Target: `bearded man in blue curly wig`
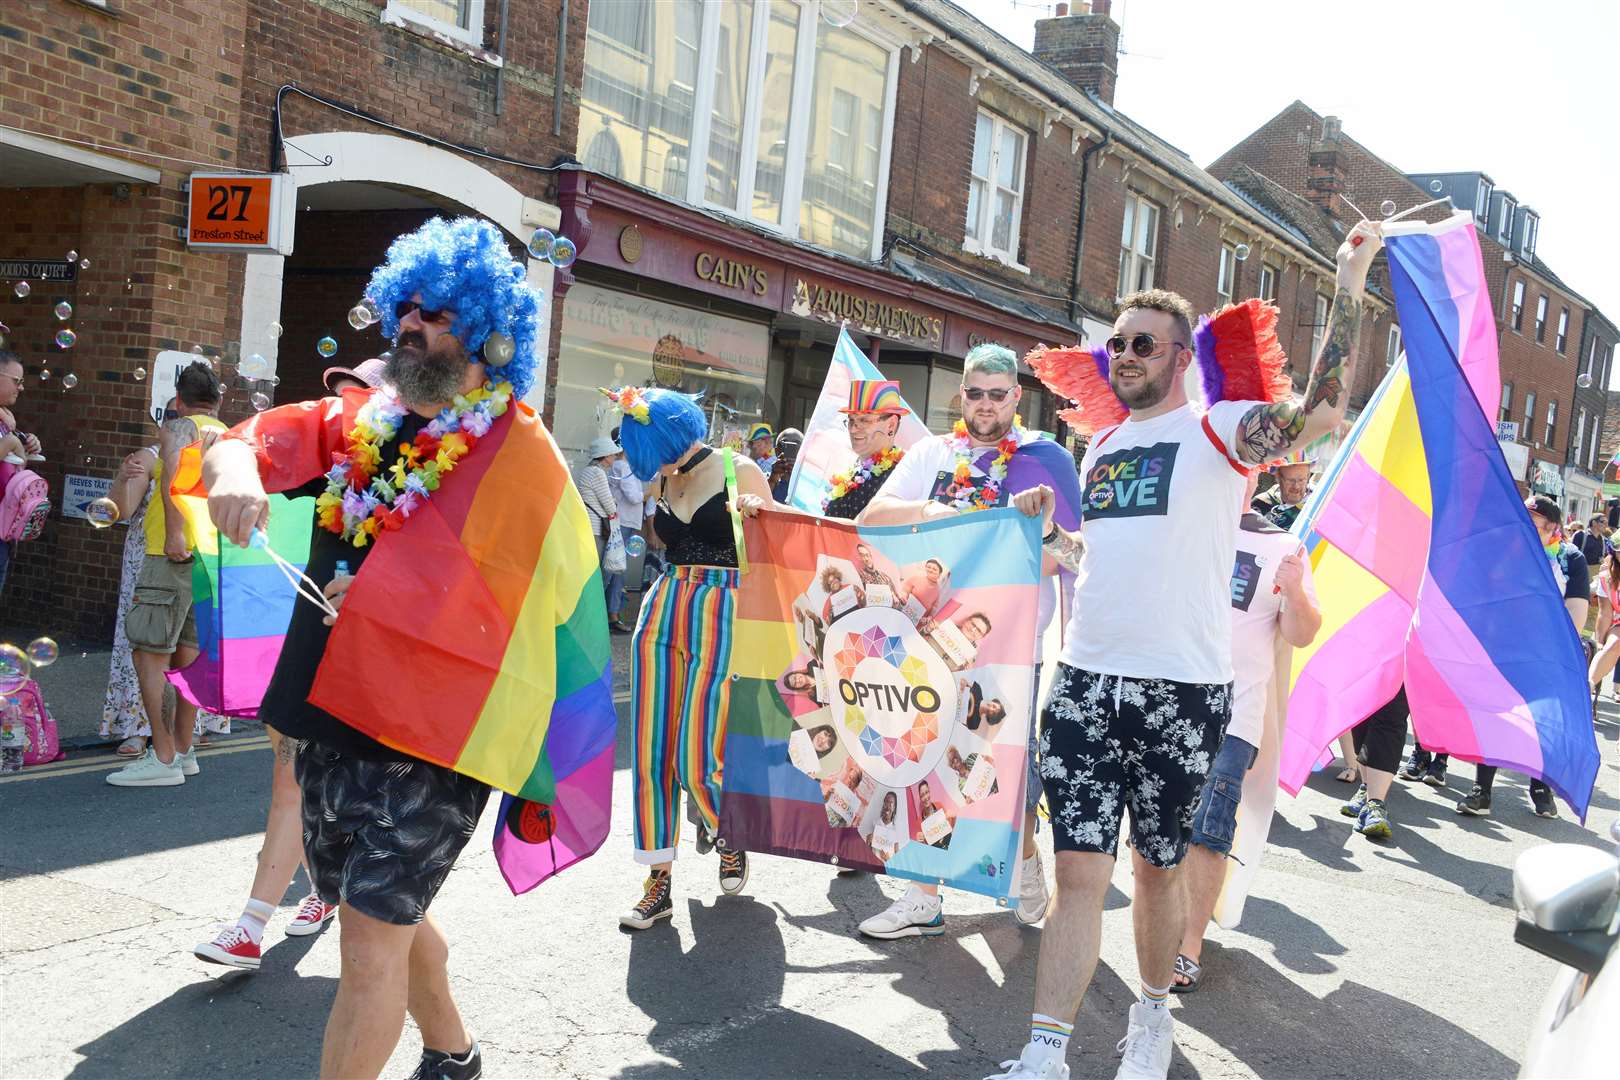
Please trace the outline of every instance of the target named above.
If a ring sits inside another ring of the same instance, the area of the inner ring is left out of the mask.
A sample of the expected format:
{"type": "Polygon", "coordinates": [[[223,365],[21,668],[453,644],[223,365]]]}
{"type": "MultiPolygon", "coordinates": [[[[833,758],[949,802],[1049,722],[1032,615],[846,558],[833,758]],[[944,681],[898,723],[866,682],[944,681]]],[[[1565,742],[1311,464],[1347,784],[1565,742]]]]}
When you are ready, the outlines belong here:
{"type": "MultiPolygon", "coordinates": [[[[296,754],[306,866],[322,901],[340,907],[342,968],[322,1053],[322,1077],[375,1077],[387,1063],[409,1010],[424,1038],[418,1077],[473,1078],[481,1073],[480,1053],[452,997],[447,972],[448,944],[427,910],[475,826],[493,784],[526,793],[523,777],[556,773],[546,737],[555,709],[544,693],[518,698],[494,688],[516,682],[533,689],[591,682],[579,657],[608,655],[601,587],[578,589],[598,571],[585,511],[557,446],[523,398],[532,381],[540,301],[500,231],[488,221],[434,219],[394,241],[366,289],[394,343],[383,386],[262,412],[219,439],[202,462],[210,515],[223,534],[244,547],[269,518],[267,491],[315,496],[316,518],[306,573],[331,608],[298,601],[259,715],[296,754]],[[498,730],[475,761],[467,749],[472,728],[498,730]]],[[[612,747],[611,690],[604,673],[599,694],[573,695],[556,715],[577,743],[601,729],[612,747]]],[[[560,793],[544,811],[566,822],[570,809],[560,793]]]]}

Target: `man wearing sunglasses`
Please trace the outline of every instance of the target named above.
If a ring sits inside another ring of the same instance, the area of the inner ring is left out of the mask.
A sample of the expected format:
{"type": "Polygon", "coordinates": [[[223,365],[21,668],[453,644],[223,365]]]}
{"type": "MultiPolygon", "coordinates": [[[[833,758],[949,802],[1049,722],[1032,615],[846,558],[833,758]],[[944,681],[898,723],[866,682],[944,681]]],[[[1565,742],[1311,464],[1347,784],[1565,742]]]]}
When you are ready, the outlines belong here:
{"type": "MultiPolygon", "coordinates": [[[[879,493],[856,520],[861,525],[909,524],[942,518],[990,505],[1006,505],[1012,492],[1041,487],[1058,493],[1056,518],[1068,530],[1077,529],[1081,494],[1070,454],[1057,444],[1023,428],[1016,417],[1021,396],[1014,353],[1002,346],[988,343],[974,347],[965,358],[961,389],[962,420],[951,434],[931,436],[912,445],[879,493]],[[965,492],[953,480],[958,461],[968,464],[971,490],[965,492]],[[1004,440],[1017,447],[1003,469],[994,464],[1004,440]]],[[[1035,842],[1036,814],[1041,792],[1035,769],[1034,726],[1031,722],[1023,852],[1019,896],[1014,912],[1020,923],[1033,924],[1044,916],[1049,901],[1044,872],[1035,842]]],[[[937,886],[916,884],[886,910],[860,924],[861,934],[882,938],[943,933],[942,907],[937,886]]],[[[1048,558],[1039,591],[1038,626],[1031,694],[1039,683],[1041,641],[1058,605],[1060,564],[1048,558]]],[[[950,612],[948,607],[933,614],[940,621],[950,612]]]]}
{"type": "Polygon", "coordinates": [[[1232,713],[1231,590],[1238,521],[1231,508],[1240,502],[1251,469],[1306,445],[1342,422],[1359,338],[1365,275],[1382,242],[1376,225],[1355,225],[1337,255],[1336,294],[1320,354],[1314,360],[1303,399],[1215,402],[1206,412],[1189,405],[1184,377],[1194,360],[1192,311],[1183,297],[1153,289],[1123,298],[1108,346],[1110,387],[1129,412],[1126,421],[1095,433],[1082,460],[1084,542],[1051,519],[1052,494],[1022,491],[1014,500],[1022,509],[1043,514],[1050,553],[1056,545],[1078,564],[1078,582],[1061,660],[1042,716],[1041,765],[1057,854],[1057,901],[1043,933],[1030,1041],[1000,1078],[1065,1078],[1068,1037],[1097,963],[1103,901],[1113,873],[1122,816],[1129,807],[1134,880],[1133,919],[1142,989],[1130,1013],[1118,1078],[1166,1077],[1173,1049],[1173,1023],[1166,1005],[1185,916],[1185,893],[1175,871],[1187,851],[1199,795],[1232,713]]]}

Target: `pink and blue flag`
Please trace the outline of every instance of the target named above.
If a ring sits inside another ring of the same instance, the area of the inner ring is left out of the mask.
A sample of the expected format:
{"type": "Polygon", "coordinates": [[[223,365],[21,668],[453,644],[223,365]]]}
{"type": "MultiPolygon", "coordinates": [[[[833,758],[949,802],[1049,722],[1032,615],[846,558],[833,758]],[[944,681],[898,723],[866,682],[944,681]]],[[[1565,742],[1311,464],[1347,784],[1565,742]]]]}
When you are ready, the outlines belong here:
{"type": "Polygon", "coordinates": [[[1309,550],[1325,623],[1312,646],[1295,650],[1280,783],[1296,794],[1323,751],[1337,736],[1389,701],[1404,682],[1417,737],[1426,748],[1540,777],[1584,819],[1599,764],[1583,650],[1550,564],[1499,449],[1488,415],[1496,408],[1500,387],[1495,325],[1472,217],[1460,211],[1439,224],[1393,223],[1384,226],[1388,258],[1406,355],[1391,370],[1361,414],[1294,528],[1309,550]]]}

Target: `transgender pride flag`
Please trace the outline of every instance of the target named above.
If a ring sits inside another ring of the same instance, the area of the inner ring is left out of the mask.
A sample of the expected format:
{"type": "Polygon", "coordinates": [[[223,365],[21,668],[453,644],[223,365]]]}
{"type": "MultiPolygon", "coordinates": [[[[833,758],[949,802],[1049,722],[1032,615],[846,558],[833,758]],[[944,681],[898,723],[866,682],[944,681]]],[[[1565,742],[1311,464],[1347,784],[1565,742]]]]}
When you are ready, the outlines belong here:
{"type": "Polygon", "coordinates": [[[1406,357],[1393,367],[1356,423],[1295,528],[1309,551],[1325,623],[1312,646],[1296,650],[1279,782],[1295,794],[1332,739],[1388,701],[1404,681],[1417,737],[1425,748],[1541,777],[1584,819],[1599,764],[1582,646],[1486,416],[1496,405],[1500,389],[1495,329],[1472,217],[1461,210],[1440,224],[1389,223],[1384,232],[1406,357]]]}

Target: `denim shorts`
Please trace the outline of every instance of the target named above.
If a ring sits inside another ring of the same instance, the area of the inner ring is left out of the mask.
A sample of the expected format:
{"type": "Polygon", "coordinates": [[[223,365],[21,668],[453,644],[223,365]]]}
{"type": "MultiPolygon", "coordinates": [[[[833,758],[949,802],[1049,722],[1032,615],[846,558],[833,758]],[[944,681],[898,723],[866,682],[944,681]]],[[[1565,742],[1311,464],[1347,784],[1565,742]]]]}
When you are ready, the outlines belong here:
{"type": "Polygon", "coordinates": [[[1236,814],[1240,802],[1245,774],[1257,759],[1257,748],[1243,739],[1228,733],[1224,737],[1206,778],[1192,825],[1191,842],[1218,854],[1229,854],[1233,842],[1236,814]]]}

